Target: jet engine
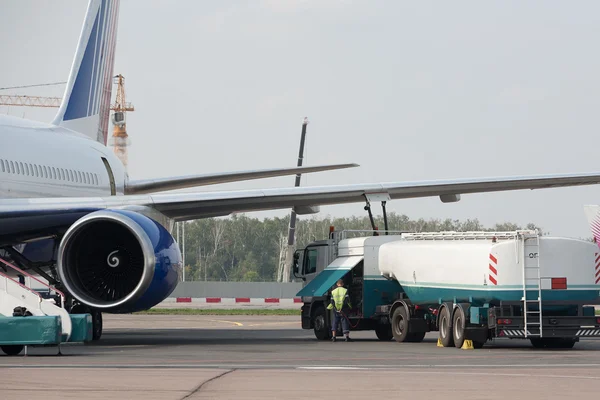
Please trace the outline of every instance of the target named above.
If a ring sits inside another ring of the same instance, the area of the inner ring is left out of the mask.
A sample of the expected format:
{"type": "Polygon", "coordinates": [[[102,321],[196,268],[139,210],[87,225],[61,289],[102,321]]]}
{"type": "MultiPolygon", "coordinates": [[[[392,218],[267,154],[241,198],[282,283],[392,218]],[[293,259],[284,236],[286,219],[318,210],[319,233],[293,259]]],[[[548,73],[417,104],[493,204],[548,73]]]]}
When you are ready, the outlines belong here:
{"type": "Polygon", "coordinates": [[[181,271],[181,254],[178,246],[171,234],[159,223],[148,217],[132,211],[120,210],[103,210],[90,213],[73,224],[67,231],[61,241],[58,250],[57,267],[60,278],[69,293],[82,303],[103,312],[120,313],[129,313],[148,309],[159,303],[169,296],[177,285],[181,271]]]}

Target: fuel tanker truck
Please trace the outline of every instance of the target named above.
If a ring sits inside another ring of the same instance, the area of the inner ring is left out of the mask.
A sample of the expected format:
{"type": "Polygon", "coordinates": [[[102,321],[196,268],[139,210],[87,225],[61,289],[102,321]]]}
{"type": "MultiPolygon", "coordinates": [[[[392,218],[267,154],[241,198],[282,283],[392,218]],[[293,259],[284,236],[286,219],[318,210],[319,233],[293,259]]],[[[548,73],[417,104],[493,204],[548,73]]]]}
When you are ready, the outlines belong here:
{"type": "Polygon", "coordinates": [[[600,258],[597,244],[589,241],[558,237],[543,236],[536,230],[522,230],[507,232],[441,232],[419,233],[383,231],[336,231],[332,228],[328,239],[314,242],[295,252],[293,270],[296,277],[305,281],[298,295],[303,301],[301,319],[303,329],[312,329],[319,340],[331,338],[331,311],[327,310],[331,290],[341,278],[349,292],[352,309],[347,314],[351,331],[373,330],[380,340],[403,342],[421,342],[427,332],[438,332],[438,347],[480,348],[493,338],[526,339],[536,348],[572,348],[580,338],[600,337],[600,318],[596,317],[594,305],[600,304],[600,258]],[[364,236],[349,237],[358,233],[364,236]]]}

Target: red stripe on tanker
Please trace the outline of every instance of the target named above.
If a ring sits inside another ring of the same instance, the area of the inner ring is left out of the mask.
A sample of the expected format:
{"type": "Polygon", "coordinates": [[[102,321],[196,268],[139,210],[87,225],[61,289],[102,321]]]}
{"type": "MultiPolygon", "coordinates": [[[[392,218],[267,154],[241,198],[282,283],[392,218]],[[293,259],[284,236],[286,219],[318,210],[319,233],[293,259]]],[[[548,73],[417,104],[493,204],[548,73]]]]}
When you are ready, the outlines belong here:
{"type": "Polygon", "coordinates": [[[498,273],[496,268],[497,266],[497,258],[490,254],[489,257],[490,258],[489,271],[490,271],[488,275],[489,280],[493,285],[497,285],[497,283],[498,273]]]}

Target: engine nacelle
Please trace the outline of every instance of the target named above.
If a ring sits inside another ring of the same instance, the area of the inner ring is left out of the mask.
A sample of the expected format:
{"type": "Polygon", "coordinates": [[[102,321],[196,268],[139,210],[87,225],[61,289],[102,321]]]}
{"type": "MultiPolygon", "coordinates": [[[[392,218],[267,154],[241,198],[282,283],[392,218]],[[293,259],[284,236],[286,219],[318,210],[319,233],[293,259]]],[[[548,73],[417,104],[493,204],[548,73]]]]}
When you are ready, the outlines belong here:
{"type": "Polygon", "coordinates": [[[104,210],[91,213],[80,219],[71,226],[65,234],[58,248],[57,267],[61,280],[69,293],[82,303],[105,312],[126,313],[149,309],[169,296],[177,286],[181,272],[181,254],[178,246],[171,234],[161,225],[152,219],[133,211],[117,210],[104,210]]]}

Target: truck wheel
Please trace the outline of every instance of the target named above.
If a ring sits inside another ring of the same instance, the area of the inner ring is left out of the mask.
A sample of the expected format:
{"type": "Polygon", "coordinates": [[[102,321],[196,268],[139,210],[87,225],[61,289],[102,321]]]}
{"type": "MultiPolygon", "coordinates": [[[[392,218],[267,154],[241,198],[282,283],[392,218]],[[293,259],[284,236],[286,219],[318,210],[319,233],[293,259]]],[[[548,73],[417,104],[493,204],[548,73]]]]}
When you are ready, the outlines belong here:
{"type": "Polygon", "coordinates": [[[464,341],[465,323],[465,319],[463,310],[459,307],[457,307],[454,313],[453,321],[452,334],[454,344],[456,348],[462,348],[464,341]]]}
{"type": "Polygon", "coordinates": [[[319,340],[327,340],[331,337],[331,333],[329,328],[326,323],[326,319],[325,308],[320,305],[315,311],[313,315],[313,324],[315,337],[319,340]]]}
{"type": "Polygon", "coordinates": [[[450,312],[446,306],[443,306],[440,312],[439,319],[439,336],[444,347],[451,347],[454,345],[453,334],[452,329],[450,329],[450,323],[451,316],[450,312]]]}
{"type": "Polygon", "coordinates": [[[375,331],[377,338],[382,341],[389,341],[394,337],[392,332],[392,328],[391,325],[387,324],[380,324],[376,326],[375,331]]]}
{"type": "Polygon", "coordinates": [[[418,343],[422,342],[426,334],[426,332],[412,332],[411,334],[410,332],[406,341],[409,342],[414,343],[418,343]]]}
{"type": "Polygon", "coordinates": [[[2,345],[4,346],[0,346],[0,348],[6,355],[10,356],[14,356],[19,354],[24,349],[24,345],[2,345]]]}
{"type": "Polygon", "coordinates": [[[391,327],[392,333],[395,340],[400,343],[407,341],[408,335],[409,322],[407,314],[405,309],[402,305],[397,307],[394,311],[392,316],[391,327]]]}

